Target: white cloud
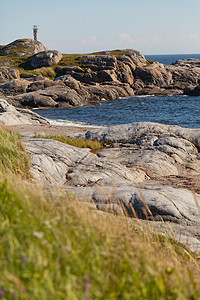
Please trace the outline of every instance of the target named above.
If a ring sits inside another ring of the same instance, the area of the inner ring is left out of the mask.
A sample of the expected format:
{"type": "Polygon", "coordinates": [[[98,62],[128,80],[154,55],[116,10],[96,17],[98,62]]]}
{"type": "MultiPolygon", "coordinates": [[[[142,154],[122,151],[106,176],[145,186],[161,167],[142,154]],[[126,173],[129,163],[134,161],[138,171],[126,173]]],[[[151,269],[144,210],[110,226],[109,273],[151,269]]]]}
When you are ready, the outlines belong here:
{"type": "Polygon", "coordinates": [[[90,46],[100,46],[107,45],[111,42],[110,41],[109,39],[103,39],[101,40],[96,37],[98,36],[91,36],[88,38],[84,38],[81,40],[81,44],[86,45],[86,44],[90,46]]]}
{"type": "Polygon", "coordinates": [[[195,41],[199,41],[200,39],[198,35],[193,33],[191,33],[190,36],[191,39],[195,41]]]}
{"type": "Polygon", "coordinates": [[[125,33],[119,33],[119,38],[121,41],[130,42],[128,43],[132,43],[135,41],[133,39],[129,34],[125,33]]]}
{"type": "Polygon", "coordinates": [[[160,44],[163,44],[164,42],[164,41],[161,37],[155,36],[153,36],[152,41],[152,42],[160,44]]]}
{"type": "Polygon", "coordinates": [[[185,43],[194,42],[198,42],[200,41],[200,37],[198,35],[194,33],[189,33],[191,34],[181,34],[173,39],[175,40],[173,41],[178,42],[187,42],[185,43]]]}

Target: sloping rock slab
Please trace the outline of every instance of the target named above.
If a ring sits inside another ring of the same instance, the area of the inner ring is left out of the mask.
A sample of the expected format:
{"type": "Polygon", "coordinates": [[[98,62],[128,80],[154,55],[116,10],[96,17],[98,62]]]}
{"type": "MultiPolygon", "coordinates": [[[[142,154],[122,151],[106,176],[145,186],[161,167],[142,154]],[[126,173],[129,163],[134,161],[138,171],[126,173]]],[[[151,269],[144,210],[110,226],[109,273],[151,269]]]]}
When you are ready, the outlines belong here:
{"type": "Polygon", "coordinates": [[[32,124],[49,124],[49,121],[46,119],[29,110],[22,109],[16,108],[8,103],[6,100],[2,99],[0,99],[0,124],[9,126],[12,125],[32,124]]]}
{"type": "Polygon", "coordinates": [[[108,179],[102,179],[97,182],[91,187],[75,187],[73,190],[79,199],[85,201],[90,201],[96,203],[98,209],[106,211],[120,211],[128,216],[160,221],[167,221],[185,224],[200,224],[200,211],[197,202],[200,203],[200,195],[194,195],[191,191],[184,189],[177,189],[170,186],[158,185],[154,185],[142,183],[138,184],[134,184],[129,181],[122,179],[116,179],[110,178],[108,179]]]}
{"type": "Polygon", "coordinates": [[[35,178],[39,180],[40,183],[51,184],[57,186],[67,185],[78,186],[86,186],[94,183],[98,180],[104,178],[121,178],[129,180],[133,182],[145,180],[147,174],[139,169],[130,170],[126,167],[103,158],[99,158],[96,154],[91,153],[89,148],[78,148],[54,140],[42,139],[32,139],[24,139],[24,144],[32,159],[32,172],[35,178]]]}
{"type": "Polygon", "coordinates": [[[200,143],[200,129],[194,129],[184,128],[177,126],[154,123],[143,122],[139,123],[135,123],[115,126],[111,126],[89,131],[84,135],[77,136],[88,139],[94,139],[113,144],[113,148],[105,149],[99,154],[100,157],[104,157],[127,166],[127,167],[134,168],[135,166],[143,168],[155,176],[160,176],[196,174],[200,174],[200,161],[199,157],[200,143]]]}

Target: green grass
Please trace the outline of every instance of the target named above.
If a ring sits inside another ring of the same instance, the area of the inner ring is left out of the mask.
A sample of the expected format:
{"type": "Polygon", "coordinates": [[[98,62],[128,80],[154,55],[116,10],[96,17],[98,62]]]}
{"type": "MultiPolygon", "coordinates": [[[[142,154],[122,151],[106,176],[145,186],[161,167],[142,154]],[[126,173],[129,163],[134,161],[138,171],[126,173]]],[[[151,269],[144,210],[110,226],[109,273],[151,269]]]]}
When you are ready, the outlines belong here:
{"type": "Polygon", "coordinates": [[[38,138],[40,138],[53,139],[61,142],[64,143],[77,147],[82,148],[89,148],[94,152],[95,152],[103,148],[103,143],[100,142],[96,140],[84,140],[76,138],[66,136],[58,135],[45,135],[37,134],[33,137],[38,138]]]}
{"type": "Polygon", "coordinates": [[[28,155],[25,150],[21,140],[21,136],[18,134],[8,130],[3,127],[0,126],[0,172],[6,173],[11,172],[11,173],[20,174],[25,177],[29,177],[28,176],[30,165],[30,160],[28,155]]]}
{"type": "MultiPolygon", "coordinates": [[[[88,67],[88,65],[83,63],[83,61],[82,57],[88,55],[94,55],[98,56],[105,54],[105,50],[104,52],[98,52],[87,54],[63,54],[63,56],[59,63],[54,65],[50,67],[35,69],[29,64],[31,56],[19,57],[11,55],[4,56],[0,56],[0,65],[2,64],[3,65],[5,60],[9,60],[10,62],[9,66],[12,68],[17,68],[20,72],[21,76],[28,77],[30,77],[34,75],[41,75],[48,78],[53,79],[57,76],[60,76],[59,72],[56,73],[55,69],[58,67],[66,68],[74,66],[78,66],[82,68],[84,73],[88,67]]],[[[117,57],[126,53],[126,50],[114,50],[110,51],[107,51],[109,55],[114,55],[112,56],[117,57]]],[[[19,49],[19,51],[23,50],[24,49],[19,49]]]]}
{"type": "Polygon", "coordinates": [[[20,75],[26,77],[30,77],[34,75],[39,75],[53,79],[56,77],[55,67],[44,67],[36,69],[35,69],[29,64],[31,56],[27,57],[18,57],[10,55],[6,55],[8,56],[0,56],[0,66],[1,68],[4,64],[4,61],[8,61],[7,60],[11,63],[4,65],[15,69],[17,69],[20,71],[20,75]]]}
{"type": "Polygon", "coordinates": [[[159,236],[140,226],[135,222],[130,222],[125,218],[121,218],[110,215],[100,215],[93,213],[71,195],[62,196],[46,195],[38,188],[26,188],[20,180],[14,182],[2,181],[0,185],[0,293],[2,299],[70,299],[142,299],[200,299],[200,264],[198,260],[180,245],[165,238],[159,236]]]}
{"type": "Polygon", "coordinates": [[[147,65],[150,65],[154,63],[155,61],[151,59],[147,59],[147,65]]]}
{"type": "Polygon", "coordinates": [[[95,211],[91,211],[87,206],[77,200],[73,194],[50,189],[45,192],[40,187],[23,182],[21,177],[10,174],[10,170],[15,173],[28,170],[29,160],[21,142],[20,136],[1,127],[0,132],[0,157],[4,172],[0,172],[0,299],[5,300],[17,299],[22,300],[32,299],[37,300],[56,299],[60,300],[115,299],[145,300],[185,299],[198,300],[200,296],[200,262],[194,253],[173,240],[157,234],[148,226],[145,227],[141,221],[107,214],[99,214],[95,211]]]}

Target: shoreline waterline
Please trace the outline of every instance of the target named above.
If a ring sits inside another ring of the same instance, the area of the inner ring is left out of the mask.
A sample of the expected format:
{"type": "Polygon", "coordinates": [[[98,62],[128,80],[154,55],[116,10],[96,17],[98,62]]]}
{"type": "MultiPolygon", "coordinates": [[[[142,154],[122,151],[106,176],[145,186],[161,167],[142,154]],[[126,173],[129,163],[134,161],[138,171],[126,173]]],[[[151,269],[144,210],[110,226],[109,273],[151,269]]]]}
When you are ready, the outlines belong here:
{"type": "Polygon", "coordinates": [[[193,97],[182,95],[174,95],[172,96],[135,96],[127,98],[101,102],[99,106],[88,106],[68,108],[57,108],[53,109],[37,110],[38,114],[50,120],[51,125],[52,124],[67,126],[79,126],[97,128],[112,125],[119,125],[140,122],[151,122],[165,124],[176,125],[188,128],[200,128],[200,97],[193,97]]]}

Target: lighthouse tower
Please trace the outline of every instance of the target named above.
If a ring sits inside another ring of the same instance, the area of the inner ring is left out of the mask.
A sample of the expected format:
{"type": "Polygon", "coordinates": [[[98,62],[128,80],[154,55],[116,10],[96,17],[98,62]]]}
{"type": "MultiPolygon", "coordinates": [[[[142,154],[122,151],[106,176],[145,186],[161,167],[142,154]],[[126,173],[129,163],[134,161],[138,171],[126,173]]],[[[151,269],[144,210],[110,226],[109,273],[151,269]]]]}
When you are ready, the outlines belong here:
{"type": "Polygon", "coordinates": [[[35,25],[33,27],[33,32],[34,40],[37,41],[37,39],[38,27],[39,26],[35,25]]]}

